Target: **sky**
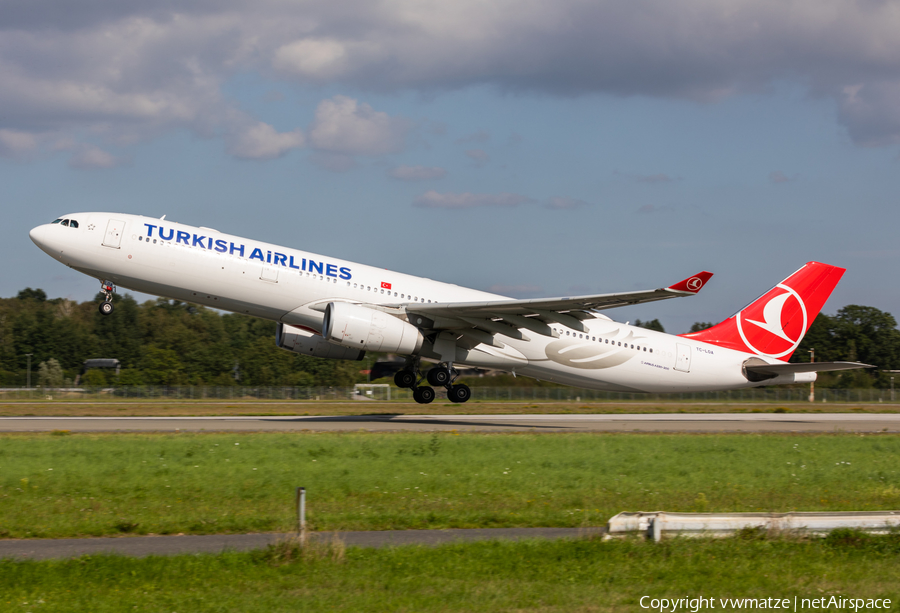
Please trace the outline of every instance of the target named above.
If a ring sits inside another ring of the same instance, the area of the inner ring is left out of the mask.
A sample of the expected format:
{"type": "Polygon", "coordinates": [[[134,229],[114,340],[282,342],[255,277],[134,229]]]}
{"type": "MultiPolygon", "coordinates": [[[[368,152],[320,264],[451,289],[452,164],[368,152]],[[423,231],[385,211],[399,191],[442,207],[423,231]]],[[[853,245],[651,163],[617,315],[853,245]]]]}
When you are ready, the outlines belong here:
{"type": "Polygon", "coordinates": [[[695,321],[722,321],[808,261],[821,261],[848,269],[823,312],[858,303],[900,315],[900,293],[896,287],[900,125],[900,4],[875,0],[518,0],[254,1],[8,0],[0,4],[0,199],[2,203],[0,297],[12,297],[25,287],[41,287],[51,297],[91,300],[100,284],[46,257],[28,238],[30,228],[75,211],[113,211],[154,216],[519,298],[593,294],[666,286],[705,269],[716,274],[698,297],[606,312],[617,321],[658,318],[670,332],[683,333],[695,321]]]}

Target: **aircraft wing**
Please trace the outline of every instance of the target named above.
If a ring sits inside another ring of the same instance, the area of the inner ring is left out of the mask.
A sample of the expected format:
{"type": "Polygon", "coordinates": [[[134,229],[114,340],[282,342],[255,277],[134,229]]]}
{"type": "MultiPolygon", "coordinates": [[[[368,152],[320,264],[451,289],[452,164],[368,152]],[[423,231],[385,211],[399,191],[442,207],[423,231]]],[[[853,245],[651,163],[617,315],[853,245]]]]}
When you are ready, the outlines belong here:
{"type": "Polygon", "coordinates": [[[583,331],[587,330],[580,321],[594,317],[590,312],[696,294],[712,276],[711,272],[703,271],[668,287],[630,292],[595,295],[535,299],[421,304],[405,305],[407,313],[424,316],[436,322],[435,328],[476,327],[490,333],[500,333],[520,339],[521,335],[507,333],[521,327],[552,337],[548,323],[557,323],[583,331]],[[453,321],[460,322],[459,326],[453,325],[453,321]]]}

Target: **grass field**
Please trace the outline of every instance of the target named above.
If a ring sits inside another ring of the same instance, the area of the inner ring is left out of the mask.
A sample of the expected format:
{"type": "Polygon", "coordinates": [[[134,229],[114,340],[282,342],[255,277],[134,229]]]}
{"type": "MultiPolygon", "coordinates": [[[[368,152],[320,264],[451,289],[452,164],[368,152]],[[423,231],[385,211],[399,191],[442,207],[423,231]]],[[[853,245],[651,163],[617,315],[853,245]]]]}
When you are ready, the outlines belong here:
{"type": "Polygon", "coordinates": [[[16,401],[0,402],[0,417],[21,416],[57,416],[64,417],[87,416],[217,416],[240,415],[320,415],[324,416],[382,414],[416,415],[429,414],[466,415],[471,414],[632,414],[675,413],[764,413],[777,412],[812,413],[895,413],[900,411],[900,405],[887,403],[827,403],[787,402],[776,403],[748,402],[643,401],[573,402],[540,401],[536,402],[481,402],[476,400],[461,405],[439,400],[426,406],[411,402],[357,401],[353,402],[325,401],[192,401],[188,400],[76,401],[57,400],[53,401],[16,401]]]}
{"type": "Polygon", "coordinates": [[[462,434],[452,433],[358,433],[83,435],[0,435],[0,537],[61,537],[89,535],[287,531],[294,527],[294,488],[308,487],[310,527],[319,530],[601,525],[619,511],[770,511],[879,510],[900,508],[900,437],[893,435],[646,435],[624,434],[462,434]]]}
{"type": "Polygon", "coordinates": [[[284,547],[253,553],[137,559],[103,556],[51,562],[0,562],[0,611],[60,612],[65,611],[253,612],[304,611],[520,611],[567,612],[648,611],[640,606],[640,598],[715,598],[714,610],[735,610],[722,604],[722,598],[838,598],[891,599],[890,608],[895,611],[900,597],[900,537],[868,537],[845,532],[814,540],[676,540],[659,543],[632,541],[486,542],[435,548],[405,547],[384,550],[320,548],[303,553],[284,547]]]}

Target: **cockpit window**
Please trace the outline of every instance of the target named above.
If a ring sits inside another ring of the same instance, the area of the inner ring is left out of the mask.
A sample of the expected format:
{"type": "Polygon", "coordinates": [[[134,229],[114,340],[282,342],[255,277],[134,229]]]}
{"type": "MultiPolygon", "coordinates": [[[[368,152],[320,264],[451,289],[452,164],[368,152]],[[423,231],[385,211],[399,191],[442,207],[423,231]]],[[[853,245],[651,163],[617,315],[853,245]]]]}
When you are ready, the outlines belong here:
{"type": "Polygon", "coordinates": [[[69,220],[63,220],[61,223],[62,226],[69,226],[69,220]]]}
{"type": "Polygon", "coordinates": [[[58,224],[62,222],[63,221],[60,217],[52,222],[52,224],[58,224]]]}
{"type": "Polygon", "coordinates": [[[73,219],[74,220],[70,220],[69,225],[69,227],[76,228],[80,227],[77,221],[73,219]]]}

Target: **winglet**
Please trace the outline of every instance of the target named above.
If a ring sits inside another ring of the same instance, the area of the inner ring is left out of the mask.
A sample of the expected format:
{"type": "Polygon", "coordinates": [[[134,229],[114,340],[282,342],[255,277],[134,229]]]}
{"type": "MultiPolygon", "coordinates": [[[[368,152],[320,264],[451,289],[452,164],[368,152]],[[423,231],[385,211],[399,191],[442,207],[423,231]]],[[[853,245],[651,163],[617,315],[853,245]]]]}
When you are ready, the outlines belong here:
{"type": "Polygon", "coordinates": [[[683,292],[694,294],[698,293],[699,291],[714,274],[705,270],[699,273],[670,286],[665,288],[672,291],[683,292]]]}

